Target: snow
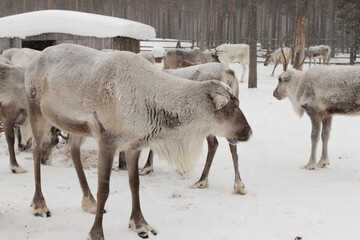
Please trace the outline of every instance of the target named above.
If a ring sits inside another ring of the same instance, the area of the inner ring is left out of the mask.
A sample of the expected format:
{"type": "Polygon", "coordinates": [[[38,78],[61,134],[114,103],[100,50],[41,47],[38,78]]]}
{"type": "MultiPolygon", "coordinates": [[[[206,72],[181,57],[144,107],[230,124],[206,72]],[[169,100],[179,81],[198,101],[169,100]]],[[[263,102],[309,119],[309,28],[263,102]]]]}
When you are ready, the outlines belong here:
{"type": "Polygon", "coordinates": [[[142,40],[156,38],[155,29],[148,25],[129,20],[101,15],[88,13],[62,10],[42,10],[9,16],[0,18],[0,37],[16,37],[23,38],[30,36],[46,33],[62,33],[83,36],[92,36],[102,38],[119,36],[132,38],[142,40]]]}
{"type": "MultiPolygon", "coordinates": [[[[166,240],[181,240],[186,239],[207,240],[211,239],[222,240],[267,240],[293,239],[298,236],[305,240],[321,240],[358,239],[360,234],[360,151],[357,147],[360,136],[360,122],[358,117],[335,116],[329,143],[330,167],[309,171],[302,168],[308,161],[311,146],[310,139],[311,123],[306,115],[300,120],[294,112],[288,99],[279,101],[272,96],[281,68],[276,69],[275,77],[270,77],[272,67],[266,67],[258,63],[258,89],[247,89],[247,82],[240,84],[240,106],[253,130],[253,137],[247,142],[238,144],[240,173],[248,192],[245,196],[232,194],[234,175],[229,147],[225,139],[219,139],[219,145],[209,177],[209,189],[194,189],[190,187],[200,176],[205,160],[207,147],[205,143],[202,155],[193,172],[185,176],[179,176],[165,161],[160,161],[155,157],[155,171],[151,175],[140,178],[141,184],[140,191],[142,210],[145,218],[158,232],[158,236],[149,239],[166,240]]],[[[64,153],[64,146],[55,152],[52,166],[42,166],[42,188],[48,206],[52,212],[52,218],[37,218],[32,215],[30,206],[34,189],[32,152],[23,152],[17,153],[19,163],[30,172],[17,175],[11,173],[8,168],[8,154],[4,135],[0,134],[0,240],[45,239],[85,239],[94,221],[94,216],[82,211],[80,206],[82,194],[75,172],[64,153]]],[[[110,195],[105,207],[107,211],[103,222],[105,238],[109,240],[116,239],[140,239],[127,227],[131,209],[131,196],[128,184],[127,172],[122,171],[112,171],[110,195]]],[[[96,196],[97,180],[97,171],[94,167],[96,143],[89,138],[81,152],[88,157],[86,174],[94,196],[96,196]]],[[[241,75],[242,71],[239,64],[231,64],[237,75],[241,75]]],[[[141,167],[144,163],[148,153],[144,150],[141,156],[141,167]]],[[[321,142],[318,144],[318,160],[321,152],[321,142]]],[[[117,155],[114,162],[114,168],[117,163],[117,155]]]]}
{"type": "Polygon", "coordinates": [[[165,49],[163,47],[155,46],[154,46],[151,51],[151,52],[155,58],[163,57],[164,52],[165,54],[165,49]]]}

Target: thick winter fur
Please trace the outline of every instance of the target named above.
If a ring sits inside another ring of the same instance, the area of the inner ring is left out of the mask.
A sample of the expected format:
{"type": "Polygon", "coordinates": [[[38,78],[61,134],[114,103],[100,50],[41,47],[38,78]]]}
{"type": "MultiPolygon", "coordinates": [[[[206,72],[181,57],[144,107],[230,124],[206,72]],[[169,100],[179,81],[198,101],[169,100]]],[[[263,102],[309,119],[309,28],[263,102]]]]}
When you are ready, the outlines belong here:
{"type": "Polygon", "coordinates": [[[329,164],[327,149],[327,143],[329,136],[332,116],[335,114],[343,114],[352,115],[360,113],[360,66],[346,67],[330,66],[316,66],[305,72],[294,70],[294,69],[286,71],[279,76],[279,83],[274,92],[274,96],[280,100],[289,97],[290,100],[296,113],[300,116],[305,112],[308,114],[312,122],[312,148],[309,163],[304,167],[307,169],[313,169],[316,165],[316,147],[319,136],[321,124],[323,125],[322,130],[323,151],[318,167],[324,167],[329,164]]]}
{"type": "MultiPolygon", "coordinates": [[[[171,160],[181,173],[191,170],[193,163],[197,158],[192,152],[197,145],[199,149],[203,140],[210,133],[225,137],[233,144],[247,140],[251,134],[251,130],[238,106],[238,100],[216,81],[196,82],[174,77],[162,72],[143,58],[135,54],[127,52],[106,53],[78,45],[64,44],[47,48],[33,60],[26,70],[25,87],[28,100],[30,117],[35,142],[41,142],[42,123],[48,121],[68,133],[97,138],[99,145],[99,183],[96,219],[102,219],[103,210],[109,191],[109,182],[113,158],[117,149],[133,151],[126,160],[133,200],[133,210],[131,218],[138,229],[147,224],[140,211],[138,170],[138,148],[151,147],[158,154],[171,160]]],[[[40,171],[35,171],[37,183],[34,198],[34,211],[46,204],[41,192],[39,178],[40,171]]],[[[103,238],[102,222],[96,220],[90,233],[90,239],[103,238]]],[[[34,148],[34,163],[39,165],[39,148],[34,148]]]]}
{"type": "Polygon", "coordinates": [[[185,78],[191,80],[199,81],[210,80],[216,80],[221,81],[229,85],[232,89],[234,96],[237,97],[239,96],[239,85],[234,71],[232,70],[224,64],[215,62],[201,64],[184,68],[176,69],[167,69],[162,71],[178,77],[185,78]]]}
{"type": "MultiPolygon", "coordinates": [[[[264,64],[264,66],[268,66],[271,63],[275,65],[272,73],[271,76],[274,76],[274,72],[276,68],[279,63],[283,65],[285,63],[284,58],[281,51],[281,48],[278,49],[272,53],[267,53],[266,58],[264,64]]],[[[292,57],[292,53],[291,48],[287,47],[284,47],[283,50],[285,57],[286,62],[286,66],[284,67],[288,68],[287,67],[290,62],[292,57]]]]}
{"type": "Polygon", "coordinates": [[[9,64],[7,65],[12,65],[12,64],[9,59],[2,55],[0,55],[0,63],[9,64]]]}
{"type": "MultiPolygon", "coordinates": [[[[150,62],[150,63],[155,64],[155,59],[154,55],[150,52],[141,52],[137,54],[141,56],[144,58],[150,62]]],[[[105,52],[119,52],[119,50],[113,49],[103,49],[100,51],[105,52]]]]}
{"type": "Polygon", "coordinates": [[[138,54],[143,57],[150,62],[150,63],[155,64],[155,59],[154,55],[150,52],[142,52],[138,53],[138,54]]]}
{"type": "Polygon", "coordinates": [[[169,49],[171,50],[167,50],[164,54],[164,65],[163,69],[174,69],[192,66],[205,63],[212,62],[219,62],[219,60],[215,54],[210,52],[202,51],[198,49],[169,49]]]}
{"type": "MultiPolygon", "coordinates": [[[[190,80],[201,81],[212,79],[225,83],[230,86],[233,93],[237,98],[239,95],[239,90],[238,81],[233,70],[232,70],[223,63],[207,63],[198,65],[179,69],[173,69],[163,70],[163,71],[172,75],[188,79],[190,80]]],[[[208,177],[211,165],[218,146],[218,142],[216,136],[210,134],[207,138],[208,148],[208,152],[204,169],[200,178],[192,187],[195,188],[206,188],[209,186],[208,177]]],[[[229,144],[230,149],[234,166],[235,176],[234,193],[242,194],[246,194],[245,186],[241,179],[238,166],[238,162],[237,147],[233,145],[229,144]]],[[[141,172],[142,174],[146,174],[153,169],[152,164],[152,153],[150,152],[147,162],[141,172]]]]}
{"type": "Polygon", "coordinates": [[[8,60],[10,60],[13,65],[20,67],[25,69],[34,57],[40,53],[40,51],[35,50],[27,48],[12,48],[4,51],[3,54],[8,60]]]}
{"type": "Polygon", "coordinates": [[[236,62],[240,63],[242,68],[243,68],[243,72],[241,77],[240,82],[244,82],[244,77],[246,70],[246,65],[249,64],[249,49],[250,51],[249,45],[245,44],[222,44],[215,48],[216,52],[217,55],[221,63],[223,63],[227,65],[230,63],[234,63],[236,62]]]}

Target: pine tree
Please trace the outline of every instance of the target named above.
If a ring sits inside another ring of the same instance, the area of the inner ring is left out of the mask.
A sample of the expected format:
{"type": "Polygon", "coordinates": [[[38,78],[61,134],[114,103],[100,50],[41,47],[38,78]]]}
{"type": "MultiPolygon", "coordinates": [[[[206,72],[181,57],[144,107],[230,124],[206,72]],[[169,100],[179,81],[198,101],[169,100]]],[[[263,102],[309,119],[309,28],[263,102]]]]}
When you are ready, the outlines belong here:
{"type": "Polygon", "coordinates": [[[249,73],[248,88],[257,88],[257,53],[256,49],[257,35],[257,13],[256,0],[250,0],[249,3],[249,24],[251,24],[251,27],[247,28],[249,29],[250,49],[250,56],[249,73]]]}

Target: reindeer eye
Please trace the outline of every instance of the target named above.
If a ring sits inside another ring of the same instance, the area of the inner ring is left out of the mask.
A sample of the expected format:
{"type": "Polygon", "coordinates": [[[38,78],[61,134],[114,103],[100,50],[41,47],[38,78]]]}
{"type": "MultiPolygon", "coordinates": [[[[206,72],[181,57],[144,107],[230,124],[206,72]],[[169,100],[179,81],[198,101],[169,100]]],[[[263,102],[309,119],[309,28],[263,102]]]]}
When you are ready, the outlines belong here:
{"type": "Polygon", "coordinates": [[[281,77],[278,78],[279,84],[281,81],[281,77]]]}

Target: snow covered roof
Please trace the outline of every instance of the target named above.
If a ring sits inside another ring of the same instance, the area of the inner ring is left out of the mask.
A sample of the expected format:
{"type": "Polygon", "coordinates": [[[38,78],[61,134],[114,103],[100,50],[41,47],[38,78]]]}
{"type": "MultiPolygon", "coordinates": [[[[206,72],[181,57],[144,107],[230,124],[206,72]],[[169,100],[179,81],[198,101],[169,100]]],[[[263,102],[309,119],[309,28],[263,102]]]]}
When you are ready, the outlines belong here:
{"type": "Polygon", "coordinates": [[[155,29],[148,25],[129,20],[113,17],[95,14],[81,12],[60,10],[44,10],[14,15],[0,18],[0,37],[17,37],[24,38],[28,36],[32,36],[47,33],[61,33],[85,36],[92,36],[101,38],[108,37],[113,37],[117,36],[126,37],[142,40],[156,38],[155,29]]]}

